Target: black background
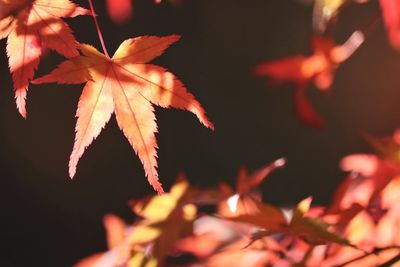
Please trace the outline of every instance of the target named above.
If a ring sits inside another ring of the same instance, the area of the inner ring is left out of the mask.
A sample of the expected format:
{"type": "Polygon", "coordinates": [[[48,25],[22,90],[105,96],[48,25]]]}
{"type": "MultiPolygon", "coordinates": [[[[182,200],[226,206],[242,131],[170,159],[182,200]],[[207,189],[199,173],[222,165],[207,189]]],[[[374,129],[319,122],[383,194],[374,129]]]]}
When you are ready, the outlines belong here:
{"type": "MultiPolygon", "coordinates": [[[[317,203],[327,203],[336,185],[345,174],[341,173],[338,166],[340,158],[350,153],[371,151],[359,135],[364,132],[376,135],[389,135],[400,123],[400,74],[400,56],[387,45],[384,27],[379,24],[358,52],[339,69],[331,93],[323,94],[313,89],[308,93],[329,125],[321,133],[307,128],[297,121],[292,111],[290,86],[269,89],[265,81],[252,76],[250,70],[254,65],[263,61],[301,53],[308,54],[312,7],[292,0],[188,0],[180,7],[173,7],[165,3],[157,6],[150,0],[135,0],[135,17],[124,25],[113,24],[105,13],[104,1],[94,1],[109,52],[113,52],[124,39],[141,35],[158,35],[181,34],[183,38],[154,62],[168,68],[179,77],[202,104],[216,125],[215,133],[206,129],[188,112],[156,108],[159,127],[159,174],[167,190],[178,172],[184,171],[194,185],[215,186],[220,179],[232,183],[240,164],[252,170],[283,156],[288,158],[287,168],[273,174],[262,186],[265,199],[275,204],[288,205],[312,194],[317,203]]],[[[146,180],[140,163],[113,118],[80,160],[74,181],[69,180],[67,166],[74,139],[75,111],[82,86],[32,85],[28,95],[28,120],[23,120],[16,111],[3,39],[1,44],[0,126],[0,209],[1,215],[0,254],[0,266],[70,266],[81,258],[106,248],[102,219],[105,213],[114,213],[128,220],[133,218],[126,201],[153,193],[146,180]]],[[[375,0],[368,4],[350,8],[341,15],[335,35],[338,42],[343,41],[356,29],[362,26],[380,10],[375,0]]],[[[68,20],[79,41],[100,47],[93,21],[89,16],[68,20]]],[[[42,60],[37,76],[48,73],[62,58],[52,53],[42,60]]],[[[87,1],[75,1],[88,8],[87,1]]]]}

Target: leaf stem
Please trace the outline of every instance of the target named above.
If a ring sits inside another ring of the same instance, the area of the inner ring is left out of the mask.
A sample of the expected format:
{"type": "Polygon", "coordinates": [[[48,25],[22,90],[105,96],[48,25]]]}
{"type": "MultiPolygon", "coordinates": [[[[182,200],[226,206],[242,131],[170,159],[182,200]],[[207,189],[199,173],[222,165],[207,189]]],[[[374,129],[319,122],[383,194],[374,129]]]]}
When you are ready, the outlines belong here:
{"type": "Polygon", "coordinates": [[[98,23],[97,18],[95,13],[94,8],[92,1],[93,0],[88,0],[92,14],[92,16],[94,20],[98,35],[99,39],[101,43],[104,54],[109,58],[110,58],[109,54],[108,53],[107,48],[106,48],[103,36],[98,23]]]}

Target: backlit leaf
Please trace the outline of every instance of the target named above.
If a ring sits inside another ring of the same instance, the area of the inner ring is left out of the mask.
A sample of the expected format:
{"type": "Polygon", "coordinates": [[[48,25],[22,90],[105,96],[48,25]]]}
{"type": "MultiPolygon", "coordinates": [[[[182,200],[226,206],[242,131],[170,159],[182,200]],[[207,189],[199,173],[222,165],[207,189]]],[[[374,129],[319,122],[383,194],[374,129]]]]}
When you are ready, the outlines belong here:
{"type": "Polygon", "coordinates": [[[9,65],[13,80],[17,107],[22,116],[26,118],[26,98],[29,82],[32,79],[40,61],[40,58],[45,48],[49,48],[68,58],[78,56],[77,43],[69,26],[60,18],[70,18],[75,16],[88,14],[88,11],[79,7],[68,0],[19,0],[15,1],[3,0],[0,3],[0,38],[7,38],[7,52],[9,59],[9,65]]]}
{"type": "Polygon", "coordinates": [[[158,179],[157,164],[157,144],[155,136],[157,127],[153,104],[163,107],[171,107],[188,110],[196,115],[202,124],[209,128],[213,129],[213,124],[208,120],[202,107],[173,74],[160,67],[148,64],[144,64],[158,56],[173,43],[178,40],[180,36],[173,35],[165,37],[158,37],[146,36],[127,40],[122,43],[112,58],[107,57],[89,45],[81,45],[80,49],[83,55],[74,58],[63,63],[51,73],[34,81],[35,84],[52,82],[65,83],[78,83],[87,82],[80,99],[77,112],[76,138],[69,165],[69,171],[71,179],[75,175],[77,163],[84,151],[99,134],[114,112],[119,126],[143,164],[145,172],[149,182],[157,192],[162,193],[163,189],[158,179]]]}

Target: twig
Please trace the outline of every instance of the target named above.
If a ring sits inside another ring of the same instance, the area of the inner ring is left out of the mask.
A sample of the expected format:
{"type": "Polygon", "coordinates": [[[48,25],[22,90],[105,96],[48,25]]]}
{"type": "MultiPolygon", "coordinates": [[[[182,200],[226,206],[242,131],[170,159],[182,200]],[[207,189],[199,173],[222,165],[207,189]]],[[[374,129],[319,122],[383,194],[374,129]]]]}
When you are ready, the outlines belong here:
{"type": "Polygon", "coordinates": [[[99,38],[100,41],[103,49],[104,54],[109,58],[111,58],[110,57],[106,48],[102,33],[99,26],[96,15],[94,10],[94,6],[93,5],[92,0],[88,0],[91,10],[93,19],[94,19],[95,24],[99,38]]]}
{"type": "Polygon", "coordinates": [[[387,261],[379,265],[378,267],[384,267],[391,266],[399,261],[400,261],[400,254],[398,254],[398,255],[387,261]]]}

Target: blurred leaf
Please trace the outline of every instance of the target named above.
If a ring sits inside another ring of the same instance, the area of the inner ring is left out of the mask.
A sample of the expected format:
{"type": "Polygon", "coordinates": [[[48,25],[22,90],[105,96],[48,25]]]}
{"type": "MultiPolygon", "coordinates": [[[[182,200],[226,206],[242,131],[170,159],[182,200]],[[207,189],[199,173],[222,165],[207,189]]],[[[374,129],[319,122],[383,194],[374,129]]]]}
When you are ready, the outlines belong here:
{"type": "Polygon", "coordinates": [[[136,252],[130,262],[130,267],[143,267],[143,262],[142,257],[136,253],[144,252],[143,247],[147,247],[148,251],[145,258],[147,266],[157,266],[162,265],[165,260],[166,256],[177,240],[192,233],[193,223],[197,214],[197,210],[195,206],[186,202],[189,185],[187,181],[182,180],[176,184],[171,188],[170,193],[165,193],[152,198],[143,202],[138,202],[134,203],[133,210],[144,219],[135,225],[133,230],[128,238],[128,243],[133,247],[136,252]]]}
{"type": "Polygon", "coordinates": [[[400,10],[399,5],[400,7],[400,1],[398,0],[379,0],[381,6],[384,22],[387,30],[390,43],[394,49],[400,49],[400,10]]]}
{"type": "Polygon", "coordinates": [[[133,7],[132,0],[106,0],[107,11],[111,19],[114,23],[121,24],[125,23],[130,20],[133,14],[133,7]]]}
{"type": "Polygon", "coordinates": [[[326,30],[330,23],[335,19],[338,14],[340,9],[350,2],[350,0],[315,0],[314,4],[313,17],[313,27],[315,32],[319,34],[323,34],[326,30]]]}
{"type": "Polygon", "coordinates": [[[281,158],[255,171],[250,176],[245,168],[240,168],[237,178],[236,185],[236,190],[234,190],[227,185],[222,183],[220,186],[221,195],[225,195],[227,199],[224,199],[219,205],[219,214],[226,217],[231,216],[236,216],[242,214],[252,214],[258,212],[257,203],[261,201],[261,196],[256,188],[275,170],[282,168],[286,165],[286,159],[281,158]]]}
{"type": "Polygon", "coordinates": [[[254,214],[244,214],[234,217],[228,219],[237,222],[246,223],[250,224],[273,231],[284,231],[287,225],[287,221],[282,211],[278,208],[268,204],[261,203],[257,203],[257,209],[258,213],[254,214]]]}
{"type": "Polygon", "coordinates": [[[270,205],[260,203],[258,206],[260,213],[257,215],[243,215],[229,219],[236,222],[248,223],[266,230],[255,234],[253,240],[253,241],[272,234],[280,232],[290,234],[300,238],[311,244],[316,245],[331,243],[336,243],[344,245],[350,245],[346,238],[339,234],[330,231],[327,229],[331,226],[320,219],[304,216],[309,211],[311,203],[311,198],[307,198],[299,203],[292,211],[292,216],[288,222],[284,216],[282,211],[279,209],[270,205]]]}

